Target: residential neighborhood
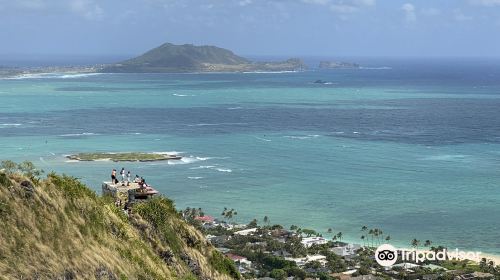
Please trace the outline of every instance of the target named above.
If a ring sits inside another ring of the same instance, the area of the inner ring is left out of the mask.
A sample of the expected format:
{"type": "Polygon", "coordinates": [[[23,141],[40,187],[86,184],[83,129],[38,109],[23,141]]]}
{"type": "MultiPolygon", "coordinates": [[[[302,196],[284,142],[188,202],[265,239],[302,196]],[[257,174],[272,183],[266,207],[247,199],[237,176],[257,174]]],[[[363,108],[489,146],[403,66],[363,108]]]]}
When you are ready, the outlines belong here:
{"type": "MultiPolygon", "coordinates": [[[[229,211],[235,211],[228,216],[233,215],[237,211],[225,209],[221,220],[204,214],[200,209],[193,209],[187,208],[182,214],[186,220],[204,232],[208,241],[220,252],[233,261],[243,279],[280,279],[308,279],[373,280],[377,279],[468,280],[478,279],[489,280],[500,280],[500,267],[489,260],[483,259],[480,263],[464,260],[426,261],[422,263],[404,262],[399,261],[392,266],[382,267],[375,261],[375,248],[383,242],[377,235],[383,233],[379,229],[369,230],[365,226],[361,228],[360,232],[364,237],[359,240],[364,244],[349,243],[341,241],[341,233],[332,233],[330,238],[309,229],[302,229],[297,226],[291,226],[289,230],[280,225],[260,225],[256,219],[248,224],[238,224],[229,222],[226,218],[229,211]],[[377,236],[368,242],[363,242],[366,236],[370,235],[377,236]]],[[[432,246],[430,241],[425,241],[431,250],[445,248],[441,246],[436,247],[432,246]]]]}

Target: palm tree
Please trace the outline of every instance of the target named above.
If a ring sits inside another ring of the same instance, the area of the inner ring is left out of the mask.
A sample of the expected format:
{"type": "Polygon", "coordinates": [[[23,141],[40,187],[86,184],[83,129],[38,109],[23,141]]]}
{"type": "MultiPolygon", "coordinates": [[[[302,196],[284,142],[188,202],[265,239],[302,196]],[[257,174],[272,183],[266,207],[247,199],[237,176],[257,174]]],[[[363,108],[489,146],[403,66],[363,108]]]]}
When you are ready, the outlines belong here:
{"type": "Polygon", "coordinates": [[[330,233],[334,232],[333,231],[333,229],[332,228],[328,228],[327,232],[330,233]]]}
{"type": "Polygon", "coordinates": [[[414,238],[411,242],[412,247],[416,248],[418,251],[418,247],[420,244],[420,240],[415,239],[414,238]]]}
{"type": "Polygon", "coordinates": [[[376,242],[376,245],[380,244],[379,243],[379,237],[380,233],[378,228],[375,228],[373,231],[374,238],[375,236],[377,240],[376,242]]]}
{"type": "Polygon", "coordinates": [[[296,231],[298,228],[299,227],[295,225],[291,225],[290,228],[291,231],[296,231]]]}
{"type": "Polygon", "coordinates": [[[432,243],[432,241],[428,240],[427,239],[424,243],[425,248],[426,247],[430,247],[432,243]]]}
{"type": "Polygon", "coordinates": [[[363,246],[366,246],[365,237],[365,235],[363,235],[362,234],[361,239],[363,242],[363,246]]]}
{"type": "Polygon", "coordinates": [[[383,231],[379,229],[378,228],[378,232],[377,239],[379,244],[381,244],[380,237],[381,236],[383,235],[383,231]]]}
{"type": "Polygon", "coordinates": [[[237,215],[237,213],[235,209],[228,210],[228,208],[224,207],[224,209],[221,215],[226,219],[230,221],[233,217],[237,215]]]}
{"type": "Polygon", "coordinates": [[[368,232],[368,233],[371,237],[371,247],[373,247],[373,240],[374,230],[372,229],[371,228],[368,232]]]}
{"type": "Polygon", "coordinates": [[[267,215],[265,217],[264,215],[263,222],[268,225],[270,222],[270,221],[267,215]]]}
{"type": "Polygon", "coordinates": [[[390,235],[387,235],[385,239],[388,243],[391,239],[390,235]]]}
{"type": "Polygon", "coordinates": [[[368,230],[367,226],[362,226],[361,229],[362,233],[363,232],[368,230]]]}
{"type": "Polygon", "coordinates": [[[339,240],[341,243],[342,239],[342,234],[343,236],[342,232],[338,232],[336,236],[339,240]]]}

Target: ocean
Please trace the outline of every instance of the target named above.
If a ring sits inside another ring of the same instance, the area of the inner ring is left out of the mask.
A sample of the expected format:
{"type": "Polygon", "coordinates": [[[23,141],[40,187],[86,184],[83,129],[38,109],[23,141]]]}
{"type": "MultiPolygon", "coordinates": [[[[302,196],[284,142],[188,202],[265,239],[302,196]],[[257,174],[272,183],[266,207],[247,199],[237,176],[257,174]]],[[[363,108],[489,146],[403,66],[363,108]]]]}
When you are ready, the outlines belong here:
{"type": "Polygon", "coordinates": [[[268,216],[271,222],[316,229],[328,237],[327,228],[343,233],[344,240],[361,243],[361,227],[378,228],[391,237],[391,244],[409,247],[411,239],[432,240],[433,244],[500,255],[500,60],[426,59],[364,59],[361,69],[312,70],[294,73],[131,74],[49,74],[0,79],[0,159],[29,160],[47,172],[54,171],[78,177],[100,194],[101,181],[109,179],[111,168],[124,168],[143,177],[164,194],[175,200],[177,208],[200,207],[217,218],[224,207],[235,208],[238,213],[235,220],[242,223],[268,216]],[[175,152],[185,157],[180,161],[140,163],[74,162],[65,158],[69,153],[96,152],[175,152]]]}

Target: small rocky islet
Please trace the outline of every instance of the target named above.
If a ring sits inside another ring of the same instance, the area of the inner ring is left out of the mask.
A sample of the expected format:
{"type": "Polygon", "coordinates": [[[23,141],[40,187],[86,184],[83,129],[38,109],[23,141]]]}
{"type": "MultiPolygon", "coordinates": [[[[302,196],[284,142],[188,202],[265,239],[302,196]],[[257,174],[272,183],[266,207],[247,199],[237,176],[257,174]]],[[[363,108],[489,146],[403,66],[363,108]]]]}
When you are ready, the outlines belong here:
{"type": "Polygon", "coordinates": [[[174,154],[158,153],[134,152],[119,153],[101,152],[97,152],[95,153],[80,153],[66,156],[69,160],[84,161],[104,161],[106,160],[116,162],[149,162],[154,161],[175,160],[179,160],[183,158],[178,155],[174,154]]]}

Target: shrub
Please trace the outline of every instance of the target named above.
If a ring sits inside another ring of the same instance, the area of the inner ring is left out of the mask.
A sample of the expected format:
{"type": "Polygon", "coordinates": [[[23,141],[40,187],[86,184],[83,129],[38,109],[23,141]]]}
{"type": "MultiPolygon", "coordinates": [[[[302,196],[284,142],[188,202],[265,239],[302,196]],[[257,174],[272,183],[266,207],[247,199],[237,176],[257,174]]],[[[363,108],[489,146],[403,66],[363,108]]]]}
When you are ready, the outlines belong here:
{"type": "Polygon", "coordinates": [[[17,171],[18,166],[17,165],[15,162],[8,160],[3,160],[0,165],[0,169],[4,169],[2,170],[7,174],[11,174],[17,171]]]}
{"type": "Polygon", "coordinates": [[[4,186],[6,187],[10,185],[11,183],[9,179],[6,174],[2,173],[0,173],[0,186],[4,186]]]}
{"type": "Polygon", "coordinates": [[[240,275],[237,269],[234,264],[234,262],[229,259],[216,250],[214,250],[211,257],[209,261],[212,267],[216,270],[221,273],[226,274],[234,278],[235,279],[239,279],[240,275]]]}
{"type": "Polygon", "coordinates": [[[20,170],[24,175],[28,177],[32,180],[37,180],[41,175],[44,171],[40,169],[37,169],[35,165],[31,162],[29,161],[25,161],[18,165],[19,172],[20,170]]]}
{"type": "Polygon", "coordinates": [[[273,269],[270,274],[270,277],[278,280],[282,280],[287,278],[287,273],[282,269],[273,269]]]}

